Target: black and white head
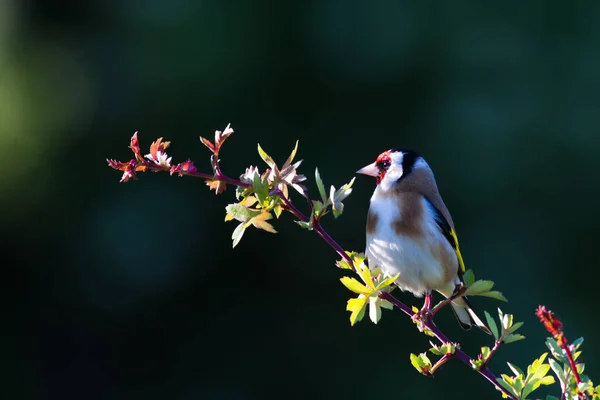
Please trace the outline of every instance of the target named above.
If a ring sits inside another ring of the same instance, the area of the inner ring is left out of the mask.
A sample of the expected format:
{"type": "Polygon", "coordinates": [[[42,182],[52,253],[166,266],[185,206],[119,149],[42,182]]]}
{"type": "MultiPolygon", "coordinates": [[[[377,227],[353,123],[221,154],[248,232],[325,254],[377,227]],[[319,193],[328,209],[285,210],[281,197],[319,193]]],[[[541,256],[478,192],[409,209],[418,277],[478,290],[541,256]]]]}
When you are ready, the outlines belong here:
{"type": "Polygon", "coordinates": [[[416,183],[414,178],[421,176],[426,179],[424,183],[432,183],[433,175],[430,168],[423,158],[415,152],[411,150],[401,149],[394,148],[381,153],[374,162],[357,171],[358,173],[375,177],[379,189],[386,192],[392,189],[400,187],[404,182],[409,183],[411,187],[416,183]],[[407,179],[410,177],[414,179],[407,179]]]}

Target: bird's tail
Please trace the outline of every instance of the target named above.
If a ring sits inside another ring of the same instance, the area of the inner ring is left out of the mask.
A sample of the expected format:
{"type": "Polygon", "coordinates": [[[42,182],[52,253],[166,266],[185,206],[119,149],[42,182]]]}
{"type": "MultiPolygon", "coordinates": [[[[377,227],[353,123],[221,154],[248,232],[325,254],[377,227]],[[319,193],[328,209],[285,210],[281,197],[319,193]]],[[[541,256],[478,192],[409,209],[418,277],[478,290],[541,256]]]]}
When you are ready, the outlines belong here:
{"type": "Polygon", "coordinates": [[[477,326],[480,329],[488,334],[492,334],[490,331],[482,321],[476,314],[466,296],[462,296],[452,301],[451,305],[455,315],[460,324],[462,328],[466,330],[470,329],[473,324],[477,326]]]}

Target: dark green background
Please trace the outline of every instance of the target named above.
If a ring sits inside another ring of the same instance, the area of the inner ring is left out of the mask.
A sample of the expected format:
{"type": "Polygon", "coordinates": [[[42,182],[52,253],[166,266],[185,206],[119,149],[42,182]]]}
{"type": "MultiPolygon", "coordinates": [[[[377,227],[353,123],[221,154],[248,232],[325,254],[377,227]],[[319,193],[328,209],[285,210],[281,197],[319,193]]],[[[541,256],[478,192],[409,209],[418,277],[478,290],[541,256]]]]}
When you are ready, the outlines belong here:
{"type": "MultiPolygon", "coordinates": [[[[234,251],[229,240],[235,224],[223,222],[225,205],[234,200],[231,188],[218,198],[200,180],[145,173],[138,182],[119,184],[120,173],[106,167],[105,157],[129,160],[128,139],[137,130],[144,150],[160,135],[173,142],[169,153],[179,162],[191,157],[202,170],[209,171],[208,152],[197,140],[231,123],[235,130],[222,155],[224,172],[236,177],[249,165],[262,164],[255,149],[258,142],[281,163],[299,138],[303,173],[311,177],[317,165],[327,184],[341,185],[386,148],[412,147],[428,159],[456,224],[467,266],[480,278],[492,279],[511,301],[501,307],[526,323],[521,332],[529,339],[504,347],[490,364],[497,373],[508,373],[507,359],[523,368],[544,351],[545,331],[532,314],[538,304],[545,304],[562,316],[568,339],[585,336],[584,354],[588,372],[599,381],[596,300],[598,284],[598,200],[600,80],[600,2],[510,1],[501,3],[314,0],[305,2],[204,0],[80,1],[5,1],[0,4],[0,192],[4,255],[2,343],[2,399],[291,399],[376,398],[482,399],[500,398],[490,385],[456,360],[447,365],[432,380],[421,376],[409,365],[409,354],[426,350],[428,341],[401,312],[386,312],[379,326],[366,321],[351,329],[344,304],[351,294],[337,281],[344,274],[333,265],[338,256],[315,235],[296,226],[289,215],[276,222],[277,236],[252,229],[234,251]]],[[[323,224],[346,249],[363,250],[365,218],[374,181],[359,176],[343,217],[323,224]]],[[[479,331],[462,332],[448,310],[438,317],[439,326],[473,355],[490,340],[479,331]]],[[[476,306],[494,313],[498,302],[477,297],[476,306]]],[[[409,294],[399,294],[403,302],[418,304],[409,294]]]]}

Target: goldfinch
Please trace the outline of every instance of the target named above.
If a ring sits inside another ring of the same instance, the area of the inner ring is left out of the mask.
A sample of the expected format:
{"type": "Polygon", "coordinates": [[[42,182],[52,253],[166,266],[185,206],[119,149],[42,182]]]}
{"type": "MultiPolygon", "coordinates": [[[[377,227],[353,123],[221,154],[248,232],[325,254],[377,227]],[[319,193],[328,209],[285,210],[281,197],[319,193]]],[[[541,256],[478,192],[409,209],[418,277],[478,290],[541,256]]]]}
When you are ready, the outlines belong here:
{"type": "MultiPolygon", "coordinates": [[[[366,230],[366,255],[370,268],[379,267],[383,273],[389,276],[400,274],[395,283],[401,290],[412,292],[417,298],[427,294],[426,302],[430,299],[431,291],[435,290],[447,298],[452,296],[457,286],[463,284],[462,278],[465,268],[451,216],[440,195],[432,170],[424,159],[413,151],[401,149],[391,149],[380,154],[375,161],[356,172],[375,177],[377,185],[370,201],[366,230]]],[[[471,307],[465,296],[454,299],[451,306],[461,326],[465,329],[470,329],[473,323],[484,331],[490,332],[471,307]]]]}

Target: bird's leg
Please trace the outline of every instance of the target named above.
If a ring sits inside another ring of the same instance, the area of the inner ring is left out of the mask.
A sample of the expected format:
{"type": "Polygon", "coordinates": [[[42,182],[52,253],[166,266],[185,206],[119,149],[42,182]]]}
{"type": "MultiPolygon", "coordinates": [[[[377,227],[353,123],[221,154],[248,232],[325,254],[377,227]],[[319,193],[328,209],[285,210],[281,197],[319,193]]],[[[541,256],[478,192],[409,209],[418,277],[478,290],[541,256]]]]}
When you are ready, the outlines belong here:
{"type": "Polygon", "coordinates": [[[425,296],[424,304],[421,310],[421,313],[423,313],[429,310],[430,310],[432,298],[432,292],[430,289],[426,291],[425,296]]]}
{"type": "Polygon", "coordinates": [[[431,315],[432,317],[442,308],[450,303],[454,300],[463,295],[466,291],[466,286],[461,282],[462,283],[457,283],[454,290],[452,295],[439,303],[431,310],[431,315]]]}
{"type": "Polygon", "coordinates": [[[427,290],[425,293],[425,298],[424,303],[422,307],[419,312],[414,315],[413,318],[414,321],[419,320],[428,319],[431,315],[432,290],[427,290]]]}

